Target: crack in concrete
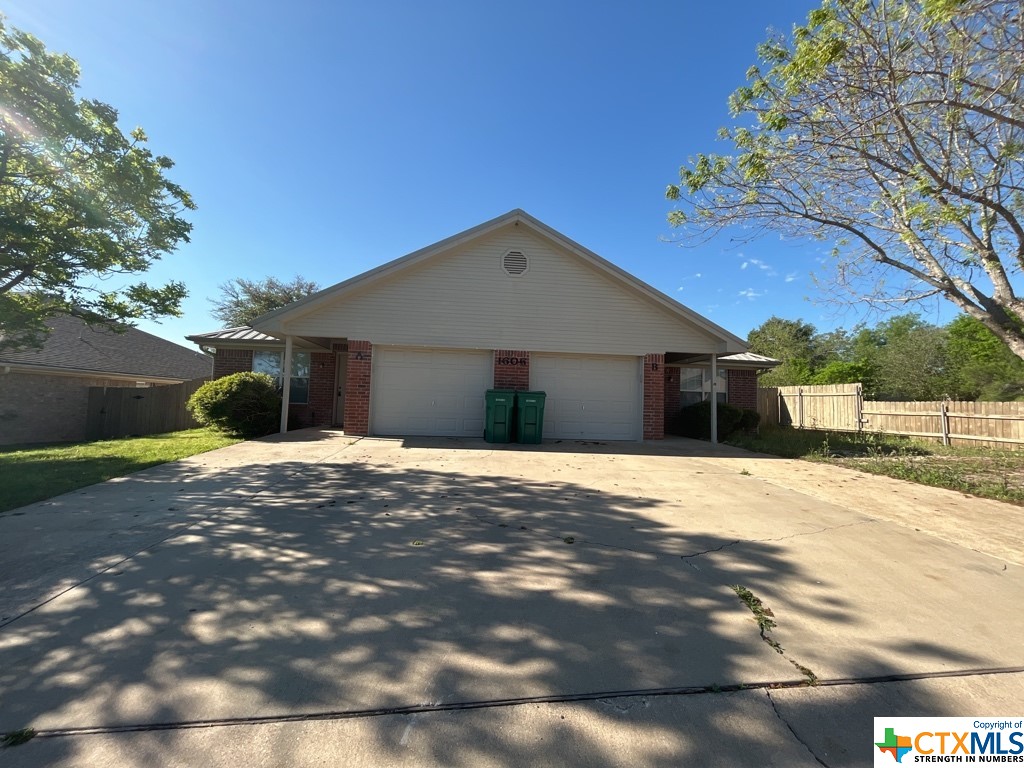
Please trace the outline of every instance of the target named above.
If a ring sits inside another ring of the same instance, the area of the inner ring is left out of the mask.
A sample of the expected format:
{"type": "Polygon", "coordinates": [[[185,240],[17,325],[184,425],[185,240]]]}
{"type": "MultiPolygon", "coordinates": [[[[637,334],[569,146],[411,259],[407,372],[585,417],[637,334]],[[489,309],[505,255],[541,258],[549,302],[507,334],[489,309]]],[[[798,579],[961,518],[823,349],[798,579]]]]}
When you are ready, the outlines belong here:
{"type": "Polygon", "coordinates": [[[775,615],[761,600],[748,589],[740,585],[730,586],[742,603],[748,607],[757,622],[761,639],[796,668],[804,677],[807,685],[817,685],[818,677],[812,670],[786,655],[785,650],[778,641],[771,637],[770,632],[778,626],[774,619],[775,615]]]}
{"type": "MultiPolygon", "coordinates": [[[[835,526],[830,526],[812,531],[799,532],[779,537],[752,539],[737,539],[714,548],[678,556],[683,561],[722,551],[740,544],[775,542],[801,537],[817,535],[845,528],[875,523],[876,519],[867,519],[835,526]]],[[[513,529],[513,523],[496,522],[470,510],[469,515],[482,523],[495,527],[518,531],[534,532],[555,540],[566,541],[567,535],[559,533],[552,533],[542,528],[521,526],[513,529]]],[[[572,537],[572,544],[583,544],[660,557],[676,557],[676,555],[661,551],[634,548],[595,540],[572,537]]]]}
{"type": "Polygon", "coordinates": [[[830,526],[812,531],[800,532],[779,537],[752,539],[737,539],[715,548],[680,556],[684,560],[718,552],[742,543],[759,543],[783,541],[795,538],[815,535],[845,528],[879,522],[873,518],[835,526],[830,526]]]}
{"type": "Polygon", "coordinates": [[[779,710],[774,699],[772,698],[770,689],[765,692],[774,712],[777,717],[787,728],[796,740],[799,743],[804,747],[817,763],[825,768],[831,768],[831,766],[818,756],[804,740],[799,736],[794,728],[779,710]]]}

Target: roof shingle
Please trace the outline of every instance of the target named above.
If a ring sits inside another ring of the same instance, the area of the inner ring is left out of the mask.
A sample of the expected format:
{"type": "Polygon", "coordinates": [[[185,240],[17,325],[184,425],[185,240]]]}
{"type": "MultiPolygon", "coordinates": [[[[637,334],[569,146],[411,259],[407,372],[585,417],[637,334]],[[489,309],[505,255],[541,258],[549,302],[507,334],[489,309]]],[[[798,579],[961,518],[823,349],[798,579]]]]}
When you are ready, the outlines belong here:
{"type": "Polygon", "coordinates": [[[134,328],[129,328],[119,333],[106,326],[90,325],[79,319],[69,316],[59,316],[46,320],[51,332],[42,349],[15,351],[0,351],[0,363],[57,368],[73,371],[98,372],[186,380],[212,376],[213,361],[209,356],[134,328]]]}

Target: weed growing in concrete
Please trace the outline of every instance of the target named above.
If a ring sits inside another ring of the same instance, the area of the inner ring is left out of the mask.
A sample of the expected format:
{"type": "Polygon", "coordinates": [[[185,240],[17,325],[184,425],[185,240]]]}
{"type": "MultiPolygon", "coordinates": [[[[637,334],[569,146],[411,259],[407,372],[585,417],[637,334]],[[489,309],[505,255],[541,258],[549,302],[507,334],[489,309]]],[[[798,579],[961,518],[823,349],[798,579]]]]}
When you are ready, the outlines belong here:
{"type": "Polygon", "coordinates": [[[0,740],[4,747],[11,747],[20,745],[28,742],[36,736],[36,731],[31,728],[25,728],[3,734],[0,740]]]}
{"type": "MultiPolygon", "coordinates": [[[[754,615],[759,627],[761,637],[767,642],[774,643],[767,636],[768,632],[778,626],[773,619],[774,613],[764,605],[761,599],[756,596],[748,589],[739,585],[732,585],[731,588],[754,615]]],[[[772,646],[781,652],[776,642],[772,646]]]]}

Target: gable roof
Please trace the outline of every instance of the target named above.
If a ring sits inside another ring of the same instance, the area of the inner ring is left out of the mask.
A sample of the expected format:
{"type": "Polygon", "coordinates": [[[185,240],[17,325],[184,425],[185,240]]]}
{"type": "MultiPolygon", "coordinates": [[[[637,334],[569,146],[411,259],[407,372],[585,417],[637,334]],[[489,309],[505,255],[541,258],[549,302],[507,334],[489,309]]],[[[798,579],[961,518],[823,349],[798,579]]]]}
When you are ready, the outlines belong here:
{"type": "Polygon", "coordinates": [[[118,332],[106,326],[91,325],[80,319],[69,316],[56,316],[45,321],[51,331],[42,348],[17,351],[0,351],[0,366],[7,364],[16,365],[20,368],[34,368],[64,372],[102,373],[162,379],[187,380],[212,376],[213,359],[209,356],[134,328],[118,332]]]}
{"type": "Polygon", "coordinates": [[[285,324],[316,310],[348,294],[417,266],[435,257],[511,224],[522,224],[537,235],[558,245],[625,286],[724,343],[730,350],[745,351],[747,347],[745,341],[567,237],[520,209],[515,209],[505,214],[332,286],[257,318],[252,324],[256,330],[277,336],[286,333],[285,324]]]}

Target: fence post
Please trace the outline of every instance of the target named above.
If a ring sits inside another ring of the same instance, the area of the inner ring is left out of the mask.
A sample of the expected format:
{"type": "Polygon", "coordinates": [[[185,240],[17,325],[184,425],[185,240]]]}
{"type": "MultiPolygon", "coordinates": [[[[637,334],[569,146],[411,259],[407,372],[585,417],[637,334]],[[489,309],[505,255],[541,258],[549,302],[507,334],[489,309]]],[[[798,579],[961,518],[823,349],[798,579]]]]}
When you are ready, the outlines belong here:
{"type": "Polygon", "coordinates": [[[943,400],[940,404],[941,423],[942,435],[942,443],[945,447],[950,445],[950,435],[948,409],[947,401],[943,400]]]}
{"type": "Polygon", "coordinates": [[[855,408],[856,430],[858,434],[862,432],[863,428],[863,397],[862,384],[858,383],[855,386],[855,408]]]}
{"type": "Polygon", "coordinates": [[[804,412],[803,391],[803,387],[798,387],[797,395],[798,413],[798,428],[803,429],[804,427],[804,412]]]}

